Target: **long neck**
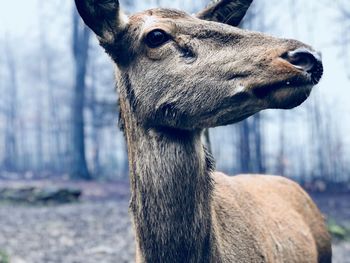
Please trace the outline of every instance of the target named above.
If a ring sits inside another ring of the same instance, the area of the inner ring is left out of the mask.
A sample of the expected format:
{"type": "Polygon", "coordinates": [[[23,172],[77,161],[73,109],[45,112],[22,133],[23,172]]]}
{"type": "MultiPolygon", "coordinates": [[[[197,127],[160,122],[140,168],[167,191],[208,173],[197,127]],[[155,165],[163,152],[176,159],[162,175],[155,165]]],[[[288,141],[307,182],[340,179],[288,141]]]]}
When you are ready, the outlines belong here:
{"type": "Polygon", "coordinates": [[[130,207],[136,232],[136,239],[141,259],[145,262],[208,262],[211,255],[212,238],[211,231],[211,215],[210,210],[211,204],[212,184],[210,174],[212,167],[212,160],[206,153],[200,141],[200,132],[182,132],[171,130],[160,130],[154,129],[146,130],[138,125],[128,104],[121,102],[121,112],[127,138],[132,197],[130,207]]]}

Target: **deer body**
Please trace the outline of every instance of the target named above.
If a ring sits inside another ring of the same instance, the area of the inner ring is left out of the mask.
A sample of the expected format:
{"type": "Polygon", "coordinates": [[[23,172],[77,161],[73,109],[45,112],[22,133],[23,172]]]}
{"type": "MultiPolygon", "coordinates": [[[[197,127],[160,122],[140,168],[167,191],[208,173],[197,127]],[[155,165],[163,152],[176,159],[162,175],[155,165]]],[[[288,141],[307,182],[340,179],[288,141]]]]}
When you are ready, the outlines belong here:
{"type": "Polygon", "coordinates": [[[234,123],[266,108],[292,108],[303,102],[311,92],[311,87],[318,82],[322,74],[322,65],[318,56],[310,47],[293,40],[283,40],[235,28],[244,15],[252,1],[224,0],[218,2],[194,17],[178,11],[165,9],[155,9],[134,15],[127,19],[120,13],[118,0],[75,0],[79,12],[86,23],[97,35],[101,44],[117,65],[116,74],[120,106],[120,120],[127,140],[131,189],[130,209],[136,235],[136,262],[241,262],[302,263],[331,262],[331,252],[330,239],[320,212],[305,192],[297,185],[289,180],[274,176],[239,176],[231,178],[219,173],[214,173],[214,161],[199,139],[204,128],[234,123]]]}
{"type": "Polygon", "coordinates": [[[163,130],[159,131],[154,130],[146,131],[130,120],[125,122],[125,131],[128,142],[132,196],[130,205],[130,209],[136,234],[137,246],[137,262],[268,262],[273,263],[286,262],[295,263],[330,262],[331,253],[329,237],[322,215],[306,193],[295,183],[287,179],[276,176],[246,175],[231,177],[213,171],[214,165],[212,158],[204,149],[200,139],[200,133],[179,133],[173,134],[163,130]]]}

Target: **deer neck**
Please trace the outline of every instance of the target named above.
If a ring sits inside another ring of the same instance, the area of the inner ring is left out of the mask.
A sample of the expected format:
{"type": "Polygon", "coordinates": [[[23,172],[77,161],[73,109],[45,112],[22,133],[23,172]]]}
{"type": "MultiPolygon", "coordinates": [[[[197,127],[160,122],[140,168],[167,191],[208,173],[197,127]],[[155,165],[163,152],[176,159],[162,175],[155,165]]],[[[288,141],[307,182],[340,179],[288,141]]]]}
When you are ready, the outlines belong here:
{"type": "Polygon", "coordinates": [[[193,132],[162,129],[145,129],[138,124],[129,104],[126,100],[121,99],[120,103],[121,119],[123,123],[125,135],[127,140],[131,189],[132,193],[130,207],[136,233],[136,238],[138,250],[143,262],[208,262],[210,258],[213,239],[211,232],[211,196],[213,187],[210,175],[213,165],[212,159],[206,152],[200,140],[200,131],[193,132]]]}

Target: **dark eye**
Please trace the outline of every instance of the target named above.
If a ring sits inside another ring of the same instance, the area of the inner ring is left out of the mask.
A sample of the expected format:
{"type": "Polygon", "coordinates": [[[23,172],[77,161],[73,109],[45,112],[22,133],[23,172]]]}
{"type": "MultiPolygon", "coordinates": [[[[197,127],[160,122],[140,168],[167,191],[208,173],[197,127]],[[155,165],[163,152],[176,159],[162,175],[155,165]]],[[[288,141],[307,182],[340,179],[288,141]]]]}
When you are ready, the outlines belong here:
{"type": "Polygon", "coordinates": [[[146,37],[146,42],[149,47],[154,48],[159,47],[165,43],[170,39],[169,35],[165,32],[161,30],[157,29],[148,33],[146,37]]]}

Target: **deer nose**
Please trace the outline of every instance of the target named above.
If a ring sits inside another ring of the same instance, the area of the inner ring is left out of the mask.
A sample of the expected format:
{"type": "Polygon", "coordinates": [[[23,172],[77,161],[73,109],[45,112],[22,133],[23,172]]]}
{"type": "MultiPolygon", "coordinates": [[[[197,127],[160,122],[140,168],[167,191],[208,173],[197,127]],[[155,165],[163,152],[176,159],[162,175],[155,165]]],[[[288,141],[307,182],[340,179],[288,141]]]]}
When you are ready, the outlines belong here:
{"type": "Polygon", "coordinates": [[[286,60],[296,68],[300,70],[302,70],[310,74],[312,80],[314,84],[317,84],[321,78],[323,74],[323,68],[321,54],[316,52],[311,51],[305,48],[299,48],[295,50],[287,52],[283,55],[282,54],[282,58],[286,60]]]}

